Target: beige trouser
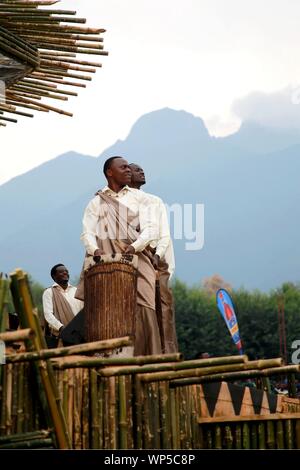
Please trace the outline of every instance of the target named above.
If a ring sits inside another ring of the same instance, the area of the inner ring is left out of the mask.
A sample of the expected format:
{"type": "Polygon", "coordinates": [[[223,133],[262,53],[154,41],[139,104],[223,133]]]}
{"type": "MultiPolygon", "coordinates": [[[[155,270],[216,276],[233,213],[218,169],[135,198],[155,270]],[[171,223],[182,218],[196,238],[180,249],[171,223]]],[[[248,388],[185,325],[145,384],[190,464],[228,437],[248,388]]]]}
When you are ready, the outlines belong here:
{"type": "Polygon", "coordinates": [[[135,356],[144,355],[148,355],[161,354],[162,352],[160,336],[155,310],[150,309],[150,308],[139,305],[137,306],[135,334],[134,353],[135,356]]]}

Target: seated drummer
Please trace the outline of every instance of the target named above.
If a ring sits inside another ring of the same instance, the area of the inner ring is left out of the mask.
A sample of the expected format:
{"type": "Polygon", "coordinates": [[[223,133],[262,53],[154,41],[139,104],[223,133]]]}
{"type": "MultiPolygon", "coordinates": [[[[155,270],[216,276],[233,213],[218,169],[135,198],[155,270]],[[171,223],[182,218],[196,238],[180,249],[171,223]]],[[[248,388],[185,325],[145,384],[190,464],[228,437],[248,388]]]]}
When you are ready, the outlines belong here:
{"type": "MultiPolygon", "coordinates": [[[[83,302],[75,298],[76,287],[72,286],[69,282],[69,270],[62,264],[57,264],[52,267],[50,274],[54,281],[53,285],[45,290],[43,294],[43,308],[46,325],[45,336],[48,347],[57,347],[62,330],[66,327],[83,308],[83,302]]],[[[74,344],[71,340],[69,344],[74,344]]]]}

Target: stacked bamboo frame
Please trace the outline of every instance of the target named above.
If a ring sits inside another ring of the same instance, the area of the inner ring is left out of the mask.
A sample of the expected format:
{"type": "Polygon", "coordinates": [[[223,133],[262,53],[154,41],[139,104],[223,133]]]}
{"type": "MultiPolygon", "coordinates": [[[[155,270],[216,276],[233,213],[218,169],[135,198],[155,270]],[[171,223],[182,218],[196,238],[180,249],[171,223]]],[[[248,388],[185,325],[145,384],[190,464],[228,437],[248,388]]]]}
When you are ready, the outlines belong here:
{"type": "Polygon", "coordinates": [[[5,96],[0,96],[0,125],[6,125],[6,122],[17,122],[14,115],[33,117],[33,113],[26,110],[47,112],[52,111],[69,116],[73,116],[70,112],[49,104],[49,100],[67,101],[70,96],[77,96],[75,89],[79,87],[86,87],[85,82],[91,80],[91,74],[96,73],[96,68],[103,66],[100,62],[87,60],[85,56],[101,56],[109,54],[104,50],[102,33],[106,31],[101,28],[93,28],[82,26],[87,20],[76,17],[76,11],[56,9],[52,6],[61,0],[0,0],[0,80],[6,80],[1,75],[1,53],[25,66],[22,78],[19,71],[14,80],[8,79],[5,96]]]}
{"type": "MultiPolygon", "coordinates": [[[[18,269],[8,278],[0,278],[0,319],[6,309],[8,287],[10,287],[16,311],[19,315],[22,330],[10,332],[0,332],[0,340],[7,343],[24,342],[27,349],[19,352],[12,348],[6,356],[6,364],[0,366],[0,448],[47,448],[51,447],[83,449],[169,449],[225,448],[248,449],[300,448],[300,400],[293,400],[292,411],[277,405],[274,412],[267,408],[259,414],[236,415],[232,414],[207,416],[203,413],[202,384],[213,382],[230,381],[252,377],[261,379],[264,390],[268,390],[269,376],[287,375],[292,383],[300,369],[298,365],[283,366],[281,358],[253,361],[249,361],[247,356],[231,356],[183,361],[180,353],[175,354],[126,358],[111,358],[90,356],[94,351],[111,350],[123,345],[128,347],[133,341],[128,337],[48,350],[43,339],[36,310],[33,306],[26,273],[18,269]]],[[[290,387],[292,396],[294,388],[290,387]]]]}
{"type": "MultiPolygon", "coordinates": [[[[214,417],[204,419],[201,415],[201,401],[199,384],[181,385],[169,379],[170,369],[184,374],[193,371],[204,376],[211,377],[205,369],[210,367],[204,365],[201,361],[182,361],[180,355],[139,357],[128,360],[122,359],[90,358],[79,356],[57,358],[53,359],[55,381],[58,388],[58,400],[61,404],[72,449],[175,449],[226,448],[247,449],[300,448],[300,413],[272,413],[259,415],[214,417]],[[157,373],[165,374],[159,381],[157,373]]],[[[29,361],[23,356],[19,362],[8,360],[6,366],[2,366],[3,374],[1,385],[4,400],[0,410],[0,446],[17,446],[18,442],[14,444],[19,435],[33,435],[43,428],[44,417],[36,387],[32,381],[33,365],[37,358],[33,358],[29,361]],[[11,433],[12,441],[8,439],[11,433]]],[[[229,369],[233,366],[250,367],[248,361],[238,362],[239,357],[231,358],[217,358],[220,368],[222,360],[224,370],[229,369]]],[[[44,440],[33,441],[31,445],[46,446],[50,443],[48,435],[44,440]]],[[[274,360],[274,373],[279,373],[278,360],[274,360]]],[[[271,369],[269,360],[268,369],[271,369]]]]}

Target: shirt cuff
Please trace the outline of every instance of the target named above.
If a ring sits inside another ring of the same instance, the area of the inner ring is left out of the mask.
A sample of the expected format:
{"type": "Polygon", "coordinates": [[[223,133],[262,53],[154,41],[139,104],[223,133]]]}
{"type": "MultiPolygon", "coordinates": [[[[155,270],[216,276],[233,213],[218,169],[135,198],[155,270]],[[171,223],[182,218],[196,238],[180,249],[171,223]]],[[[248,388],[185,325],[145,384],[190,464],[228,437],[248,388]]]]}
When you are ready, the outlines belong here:
{"type": "Polygon", "coordinates": [[[89,246],[87,250],[87,253],[92,256],[94,256],[94,252],[99,248],[96,246],[89,246]]]}
{"type": "Polygon", "coordinates": [[[156,250],[155,254],[157,254],[160,258],[161,259],[165,253],[166,250],[162,248],[156,248],[156,250]]]}
{"type": "Polygon", "coordinates": [[[135,252],[139,252],[143,251],[144,247],[145,249],[145,244],[143,240],[141,240],[137,239],[136,241],[131,244],[131,246],[133,246],[135,250],[135,252]]]}

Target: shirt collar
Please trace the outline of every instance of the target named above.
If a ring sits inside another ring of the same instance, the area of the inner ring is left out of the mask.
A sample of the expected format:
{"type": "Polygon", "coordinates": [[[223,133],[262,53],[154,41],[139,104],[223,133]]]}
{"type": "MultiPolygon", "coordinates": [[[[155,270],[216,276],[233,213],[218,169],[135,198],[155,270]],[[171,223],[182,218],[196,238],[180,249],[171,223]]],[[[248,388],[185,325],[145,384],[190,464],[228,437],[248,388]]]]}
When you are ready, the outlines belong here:
{"type": "Polygon", "coordinates": [[[132,187],[131,189],[128,185],[126,185],[117,193],[110,188],[106,185],[102,190],[103,193],[111,194],[112,195],[116,195],[128,192],[128,191],[132,191],[132,187]]]}
{"type": "MultiPolygon", "coordinates": [[[[66,290],[62,288],[58,283],[54,282],[52,285],[52,287],[58,287],[64,290],[66,290]]],[[[68,285],[67,289],[73,286],[69,283],[68,284],[68,285]]]]}

